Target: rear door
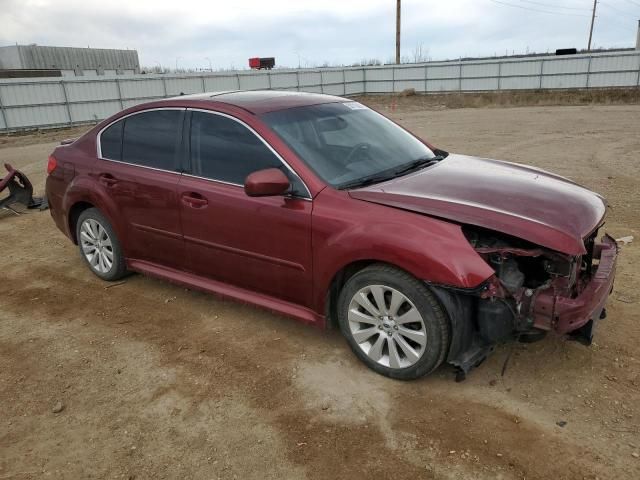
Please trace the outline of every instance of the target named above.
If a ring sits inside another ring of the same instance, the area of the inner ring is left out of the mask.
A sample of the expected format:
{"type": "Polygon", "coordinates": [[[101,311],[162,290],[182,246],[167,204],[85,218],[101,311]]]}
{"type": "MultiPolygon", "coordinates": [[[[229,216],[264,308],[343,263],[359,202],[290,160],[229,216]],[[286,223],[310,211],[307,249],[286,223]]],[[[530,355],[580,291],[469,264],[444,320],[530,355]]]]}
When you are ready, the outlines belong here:
{"type": "Polygon", "coordinates": [[[312,200],[305,186],[299,178],[259,136],[245,124],[227,115],[203,111],[191,111],[189,144],[192,174],[183,174],[179,184],[179,189],[184,237],[191,270],[200,275],[301,305],[309,306],[312,286],[311,225],[312,200]],[[256,198],[247,196],[243,187],[246,176],[254,171],[270,167],[280,168],[290,177],[294,190],[292,195],[256,198]]]}
{"type": "Polygon", "coordinates": [[[99,158],[94,171],[98,181],[116,204],[117,212],[125,229],[125,237],[122,242],[126,257],[180,269],[184,268],[185,258],[181,227],[177,189],[181,168],[183,125],[186,109],[174,108],[164,108],[135,113],[111,125],[100,134],[99,158]]]}

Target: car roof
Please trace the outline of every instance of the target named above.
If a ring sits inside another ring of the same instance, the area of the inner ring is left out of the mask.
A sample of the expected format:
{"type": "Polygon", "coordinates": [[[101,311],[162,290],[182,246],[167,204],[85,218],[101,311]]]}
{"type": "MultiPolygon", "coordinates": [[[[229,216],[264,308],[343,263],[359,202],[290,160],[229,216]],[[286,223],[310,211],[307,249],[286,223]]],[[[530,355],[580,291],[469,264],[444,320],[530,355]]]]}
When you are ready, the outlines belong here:
{"type": "Polygon", "coordinates": [[[173,102],[181,100],[200,103],[213,102],[221,102],[241,108],[255,114],[260,114],[280,110],[304,106],[351,101],[341,97],[315,93],[284,91],[264,90],[258,90],[246,91],[239,90],[235,91],[229,91],[211,92],[188,95],[182,95],[170,98],[165,100],[173,102]]]}

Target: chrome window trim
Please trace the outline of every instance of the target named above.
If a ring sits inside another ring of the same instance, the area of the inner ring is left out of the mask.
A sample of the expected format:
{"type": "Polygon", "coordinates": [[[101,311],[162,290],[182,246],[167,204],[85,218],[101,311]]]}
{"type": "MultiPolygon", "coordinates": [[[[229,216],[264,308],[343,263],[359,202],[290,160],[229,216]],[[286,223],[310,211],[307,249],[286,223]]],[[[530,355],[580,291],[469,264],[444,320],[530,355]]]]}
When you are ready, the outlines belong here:
{"type": "Polygon", "coordinates": [[[121,164],[130,166],[135,167],[147,169],[155,171],[177,175],[182,175],[182,172],[175,171],[171,170],[167,170],[143,165],[136,164],[122,161],[105,158],[98,157],[99,160],[121,164]]]}
{"type": "Polygon", "coordinates": [[[101,143],[101,136],[104,131],[113,125],[129,117],[140,114],[153,111],[173,110],[196,111],[226,117],[241,124],[257,137],[275,156],[288,170],[300,180],[306,191],[306,196],[297,196],[293,198],[311,201],[312,196],[308,187],[304,181],[270,144],[250,126],[241,120],[228,114],[211,110],[197,108],[179,107],[156,107],[130,113],[116,119],[105,126],[98,132],[96,144],[97,155],[98,160],[102,160],[142,168],[179,175],[183,175],[187,177],[199,179],[226,185],[244,188],[244,185],[226,181],[198,176],[190,174],[168,170],[107,158],[102,156],[101,143]]]}
{"type": "MultiPolygon", "coordinates": [[[[264,138],[260,135],[250,126],[243,121],[231,115],[224,113],[211,110],[196,108],[187,108],[188,111],[196,111],[228,118],[242,125],[246,128],[258,138],[290,172],[298,178],[306,190],[306,196],[298,196],[293,198],[298,198],[310,200],[313,198],[308,187],[304,181],[300,176],[264,138]]],[[[230,182],[187,174],[185,176],[207,180],[225,184],[244,187],[244,185],[240,185],[230,182]]]]}
{"type": "Polygon", "coordinates": [[[237,187],[244,188],[244,185],[220,180],[212,179],[195,175],[184,173],[183,172],[183,176],[186,177],[197,179],[204,180],[225,185],[233,186],[237,187]]]}

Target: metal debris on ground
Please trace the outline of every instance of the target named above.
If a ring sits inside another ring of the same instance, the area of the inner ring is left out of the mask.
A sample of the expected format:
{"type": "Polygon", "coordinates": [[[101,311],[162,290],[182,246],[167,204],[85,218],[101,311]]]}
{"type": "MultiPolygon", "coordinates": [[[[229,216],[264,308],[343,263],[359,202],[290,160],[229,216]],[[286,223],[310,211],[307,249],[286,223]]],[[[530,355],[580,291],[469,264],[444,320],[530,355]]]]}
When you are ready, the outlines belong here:
{"type": "Polygon", "coordinates": [[[626,245],[632,242],[634,238],[634,237],[630,235],[628,236],[621,237],[617,239],[616,240],[617,243],[621,243],[624,245],[626,245]]]}
{"type": "Polygon", "coordinates": [[[33,197],[33,186],[25,174],[20,171],[15,169],[9,164],[4,163],[4,166],[8,173],[0,182],[0,193],[8,189],[9,194],[6,198],[0,199],[0,209],[6,209],[17,215],[21,213],[12,207],[16,204],[20,204],[25,206],[29,209],[33,209],[38,208],[42,210],[49,208],[46,200],[41,197],[33,197]]]}

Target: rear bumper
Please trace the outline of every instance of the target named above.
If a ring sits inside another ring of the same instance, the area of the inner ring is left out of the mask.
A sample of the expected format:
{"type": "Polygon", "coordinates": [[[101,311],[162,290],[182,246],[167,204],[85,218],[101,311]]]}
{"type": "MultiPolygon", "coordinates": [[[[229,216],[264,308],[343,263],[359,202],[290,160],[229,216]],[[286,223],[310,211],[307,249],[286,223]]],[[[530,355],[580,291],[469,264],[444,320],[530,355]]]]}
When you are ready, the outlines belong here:
{"type": "Polygon", "coordinates": [[[609,295],[613,287],[617,261],[617,244],[612,237],[605,235],[595,247],[594,258],[599,259],[599,263],[595,272],[592,276],[590,281],[576,298],[564,297],[556,294],[553,287],[542,291],[537,295],[533,309],[534,317],[534,327],[546,330],[553,330],[560,334],[568,333],[580,328],[592,320],[597,320],[604,308],[609,295]]]}

